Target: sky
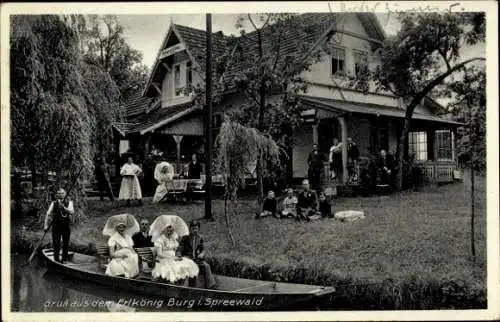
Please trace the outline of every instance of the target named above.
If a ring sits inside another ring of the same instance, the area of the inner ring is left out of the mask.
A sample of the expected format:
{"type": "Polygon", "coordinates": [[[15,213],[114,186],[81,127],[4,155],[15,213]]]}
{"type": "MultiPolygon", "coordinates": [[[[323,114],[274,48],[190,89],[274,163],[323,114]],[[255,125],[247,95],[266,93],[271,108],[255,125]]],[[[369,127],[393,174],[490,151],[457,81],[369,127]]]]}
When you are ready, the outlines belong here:
{"type": "MultiPolygon", "coordinates": [[[[119,22],[125,27],[125,31],[124,35],[131,47],[140,51],[143,55],[143,63],[151,69],[162,42],[167,33],[171,23],[189,26],[195,28],[205,30],[206,19],[204,14],[164,14],[160,15],[150,14],[137,14],[135,15],[117,15],[119,22]]],[[[238,34],[235,24],[238,14],[212,14],[212,28],[213,32],[221,31],[225,34],[238,34]]],[[[380,13],[375,13],[380,23],[387,35],[392,35],[396,34],[400,27],[400,25],[394,14],[380,13]]],[[[486,57],[485,44],[461,49],[461,59],[466,59],[479,56],[486,57]]]]}
{"type": "MultiPolygon", "coordinates": [[[[169,28],[171,22],[177,24],[184,25],[199,29],[205,30],[205,15],[195,14],[154,15],[149,15],[141,14],[139,15],[117,15],[119,21],[125,28],[125,37],[128,43],[143,54],[143,63],[149,67],[153,65],[160,46],[169,28]]],[[[213,32],[221,31],[225,34],[238,34],[235,24],[238,14],[212,14],[212,28],[213,32]]],[[[377,13],[376,15],[384,28],[385,32],[389,35],[397,32],[399,25],[398,21],[394,18],[384,13],[377,13]]]]}

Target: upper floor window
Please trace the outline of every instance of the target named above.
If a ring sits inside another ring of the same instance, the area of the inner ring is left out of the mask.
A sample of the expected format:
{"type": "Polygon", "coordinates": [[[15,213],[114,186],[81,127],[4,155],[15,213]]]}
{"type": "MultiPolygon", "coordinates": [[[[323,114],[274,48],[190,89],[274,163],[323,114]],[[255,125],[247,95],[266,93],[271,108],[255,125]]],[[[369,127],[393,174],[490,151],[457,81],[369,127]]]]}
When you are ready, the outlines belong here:
{"type": "Polygon", "coordinates": [[[186,85],[188,89],[192,87],[192,65],[191,61],[188,61],[186,64],[186,85]]]}
{"type": "Polygon", "coordinates": [[[332,75],[339,74],[343,74],[345,71],[345,49],[339,48],[333,48],[332,50],[331,69],[331,73],[332,75]]]}
{"type": "Polygon", "coordinates": [[[180,89],[182,88],[181,79],[181,68],[180,64],[176,64],[178,65],[175,65],[173,70],[174,76],[174,88],[175,96],[179,96],[180,94],[180,89]]]}
{"type": "Polygon", "coordinates": [[[368,66],[368,56],[367,52],[359,51],[353,51],[355,74],[357,76],[365,70],[368,66]]]}

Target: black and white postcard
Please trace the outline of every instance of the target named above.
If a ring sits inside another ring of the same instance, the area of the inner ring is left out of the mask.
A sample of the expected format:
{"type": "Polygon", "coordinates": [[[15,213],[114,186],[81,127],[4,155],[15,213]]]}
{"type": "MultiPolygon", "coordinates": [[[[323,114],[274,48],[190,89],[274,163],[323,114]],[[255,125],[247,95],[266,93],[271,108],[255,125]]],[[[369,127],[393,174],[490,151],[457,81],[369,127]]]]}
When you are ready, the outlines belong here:
{"type": "Polygon", "coordinates": [[[2,315],[6,321],[29,320],[115,320],[119,321],[188,320],[493,320],[499,318],[498,78],[497,3],[490,1],[462,2],[321,1],[313,2],[13,3],[1,4],[2,226],[2,315]]]}

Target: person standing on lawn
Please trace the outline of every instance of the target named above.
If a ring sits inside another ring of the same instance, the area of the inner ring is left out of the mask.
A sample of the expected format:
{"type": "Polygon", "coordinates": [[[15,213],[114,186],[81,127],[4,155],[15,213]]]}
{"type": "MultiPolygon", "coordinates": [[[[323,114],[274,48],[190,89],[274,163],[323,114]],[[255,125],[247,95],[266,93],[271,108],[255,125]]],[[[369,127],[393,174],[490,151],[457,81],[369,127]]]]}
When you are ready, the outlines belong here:
{"type": "MultiPolygon", "coordinates": [[[[210,265],[205,261],[204,239],[199,233],[200,227],[200,223],[197,221],[192,221],[189,226],[190,234],[182,237],[180,243],[178,250],[178,256],[181,256],[189,258],[193,260],[204,274],[205,279],[207,288],[214,288],[216,284],[215,278],[212,273],[210,265]]],[[[196,278],[189,278],[189,286],[196,286],[196,278]]]]}
{"type": "Polygon", "coordinates": [[[114,197],[110,181],[109,174],[109,166],[106,161],[105,157],[98,157],[96,164],[96,178],[99,192],[100,200],[104,200],[104,195],[108,195],[111,201],[114,201],[114,197]]]}
{"type": "Polygon", "coordinates": [[[54,251],[54,260],[60,263],[61,238],[62,240],[62,263],[66,263],[68,256],[71,220],[74,213],[74,209],[73,202],[68,198],[64,189],[61,188],[57,191],[56,200],[51,203],[45,217],[44,226],[44,232],[48,231],[50,224],[52,227],[52,240],[54,251]]]}
{"type": "Polygon", "coordinates": [[[309,165],[308,172],[309,182],[311,183],[312,189],[317,190],[319,189],[320,179],[321,170],[323,169],[323,157],[319,152],[317,144],[313,144],[313,151],[309,154],[308,159],[308,167],[309,165]]]}
{"type": "Polygon", "coordinates": [[[309,221],[312,219],[316,219],[320,218],[318,211],[317,196],[315,192],[310,189],[309,181],[306,179],[302,181],[303,189],[298,195],[297,214],[297,220],[304,220],[309,221]]]}
{"type": "Polygon", "coordinates": [[[140,206],[142,203],[142,194],[140,184],[138,179],[138,175],[142,172],[141,168],[137,165],[133,163],[133,157],[129,156],[126,164],[124,164],[120,171],[120,175],[123,177],[120,189],[119,198],[121,200],[126,200],[126,205],[130,207],[132,199],[138,200],[140,206]]]}
{"type": "Polygon", "coordinates": [[[188,167],[188,179],[199,179],[201,178],[202,168],[200,163],[198,162],[196,154],[192,154],[192,160],[189,162],[188,167]]]}

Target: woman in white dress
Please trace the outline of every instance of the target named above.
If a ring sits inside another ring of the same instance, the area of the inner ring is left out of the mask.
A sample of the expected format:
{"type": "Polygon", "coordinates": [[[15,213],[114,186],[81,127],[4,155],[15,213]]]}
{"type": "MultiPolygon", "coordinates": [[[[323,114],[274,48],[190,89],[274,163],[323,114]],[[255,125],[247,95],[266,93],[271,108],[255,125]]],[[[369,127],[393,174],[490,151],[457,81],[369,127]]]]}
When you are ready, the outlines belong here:
{"type": "Polygon", "coordinates": [[[342,143],[336,138],[333,139],[333,144],[330,149],[329,155],[330,171],[330,178],[331,180],[335,179],[337,175],[340,171],[341,159],[342,143]]]}
{"type": "Polygon", "coordinates": [[[183,282],[188,278],[196,277],[199,273],[199,268],[197,264],[189,258],[181,257],[176,253],[179,246],[179,238],[190,233],[184,221],[178,216],[163,215],[156,218],[152,224],[150,230],[150,234],[154,242],[154,250],[156,257],[156,264],[152,272],[153,279],[162,279],[169,283],[183,282]]]}
{"type": "Polygon", "coordinates": [[[155,194],[153,198],[153,203],[157,203],[161,201],[167,195],[168,191],[166,184],[169,181],[173,180],[174,172],[174,168],[170,163],[166,162],[162,162],[157,164],[155,168],[154,175],[155,180],[159,183],[156,189],[155,194]]]}
{"type": "Polygon", "coordinates": [[[141,168],[137,165],[133,163],[133,158],[129,155],[127,163],[123,165],[120,171],[120,174],[123,178],[121,184],[119,195],[119,200],[127,200],[127,206],[130,206],[130,199],[138,200],[140,205],[142,205],[142,194],[140,184],[137,176],[142,172],[141,168]]]}
{"type": "Polygon", "coordinates": [[[108,240],[108,244],[111,260],[108,264],[105,273],[106,275],[115,276],[123,276],[127,278],[133,278],[139,274],[139,260],[138,255],[133,248],[133,243],[132,236],[140,230],[137,222],[133,216],[129,214],[123,214],[109,217],[103,230],[103,235],[111,237],[108,240]]]}

